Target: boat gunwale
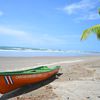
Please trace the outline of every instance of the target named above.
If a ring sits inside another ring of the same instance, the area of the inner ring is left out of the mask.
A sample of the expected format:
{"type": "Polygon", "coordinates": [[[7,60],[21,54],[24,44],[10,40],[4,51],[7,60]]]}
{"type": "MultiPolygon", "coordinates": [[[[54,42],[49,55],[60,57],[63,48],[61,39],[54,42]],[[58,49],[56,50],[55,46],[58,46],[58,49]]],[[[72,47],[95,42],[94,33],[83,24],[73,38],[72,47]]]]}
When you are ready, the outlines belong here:
{"type": "Polygon", "coordinates": [[[46,66],[40,66],[40,67],[28,69],[27,70],[15,71],[4,72],[0,72],[0,76],[4,76],[7,75],[5,76],[12,75],[10,76],[19,75],[24,75],[37,74],[50,72],[54,70],[56,70],[60,68],[60,66],[55,66],[51,68],[49,68],[46,66]],[[48,68],[46,69],[37,70],[37,69],[42,68],[44,67],[48,68]]]}

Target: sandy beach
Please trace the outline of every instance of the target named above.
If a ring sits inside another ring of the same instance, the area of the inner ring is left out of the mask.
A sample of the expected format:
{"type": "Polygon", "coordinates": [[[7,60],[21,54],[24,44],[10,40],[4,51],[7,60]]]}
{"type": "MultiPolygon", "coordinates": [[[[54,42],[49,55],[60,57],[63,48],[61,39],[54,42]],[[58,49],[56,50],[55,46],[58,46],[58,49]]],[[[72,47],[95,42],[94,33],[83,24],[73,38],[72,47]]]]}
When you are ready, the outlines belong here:
{"type": "Polygon", "coordinates": [[[29,85],[27,86],[14,92],[8,93],[4,95],[0,95],[1,97],[1,99],[0,100],[8,100],[6,99],[13,100],[100,100],[100,56],[82,56],[78,57],[0,57],[0,71],[8,71],[15,70],[26,69],[39,66],[42,65],[47,65],[50,67],[58,65],[62,66],[61,67],[59,71],[60,75],[52,81],[50,82],[48,82],[42,86],[38,86],[40,87],[36,89],[32,88],[35,86],[29,85]],[[18,91],[20,92],[18,95],[18,91]]]}

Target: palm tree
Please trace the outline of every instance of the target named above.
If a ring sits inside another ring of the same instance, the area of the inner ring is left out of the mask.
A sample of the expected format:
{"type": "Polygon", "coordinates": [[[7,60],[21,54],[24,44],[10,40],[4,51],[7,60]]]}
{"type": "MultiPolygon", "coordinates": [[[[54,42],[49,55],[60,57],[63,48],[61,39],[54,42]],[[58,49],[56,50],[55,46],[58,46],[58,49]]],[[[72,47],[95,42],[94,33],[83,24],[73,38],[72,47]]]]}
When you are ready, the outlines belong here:
{"type": "MultiPolygon", "coordinates": [[[[96,24],[98,25],[95,25],[83,31],[83,33],[81,37],[81,40],[85,40],[91,33],[95,33],[96,34],[98,39],[100,39],[100,24],[96,24]]],[[[98,12],[100,16],[100,7],[98,11],[98,12]]]]}
{"type": "Polygon", "coordinates": [[[98,12],[100,16],[100,7],[98,11],[98,12]]]}
{"type": "Polygon", "coordinates": [[[85,40],[91,33],[95,33],[96,34],[98,39],[100,39],[100,24],[98,24],[96,25],[91,27],[83,31],[83,33],[81,37],[81,40],[85,40]]]}

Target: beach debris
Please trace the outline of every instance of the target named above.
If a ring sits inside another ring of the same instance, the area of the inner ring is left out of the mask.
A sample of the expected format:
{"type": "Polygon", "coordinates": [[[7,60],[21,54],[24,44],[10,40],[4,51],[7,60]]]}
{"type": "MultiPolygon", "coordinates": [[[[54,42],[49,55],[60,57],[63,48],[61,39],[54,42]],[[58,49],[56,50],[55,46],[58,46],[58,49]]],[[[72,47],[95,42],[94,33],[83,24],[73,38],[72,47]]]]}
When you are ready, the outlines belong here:
{"type": "Polygon", "coordinates": [[[69,97],[67,97],[67,100],[69,100],[69,97]]]}
{"type": "Polygon", "coordinates": [[[85,98],[90,99],[90,97],[87,97],[85,98]]]}
{"type": "Polygon", "coordinates": [[[100,98],[100,96],[96,96],[99,98],[100,98]]]}
{"type": "Polygon", "coordinates": [[[48,89],[52,89],[52,86],[48,85],[49,86],[46,86],[47,91],[48,89]]]}

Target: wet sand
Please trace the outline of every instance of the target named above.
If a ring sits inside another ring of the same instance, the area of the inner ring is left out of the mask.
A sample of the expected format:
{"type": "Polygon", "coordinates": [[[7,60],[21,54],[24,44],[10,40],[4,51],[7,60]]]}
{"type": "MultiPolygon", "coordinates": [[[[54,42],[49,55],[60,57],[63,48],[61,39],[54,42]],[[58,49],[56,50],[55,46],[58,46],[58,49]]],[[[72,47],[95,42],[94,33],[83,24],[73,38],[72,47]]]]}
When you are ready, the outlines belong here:
{"type": "Polygon", "coordinates": [[[21,58],[15,57],[0,57],[0,71],[6,71],[24,69],[31,68],[35,66],[44,65],[48,64],[50,68],[51,67],[56,65],[60,65],[62,66],[60,69],[59,73],[63,74],[61,75],[56,79],[53,80],[53,81],[46,84],[34,90],[34,88],[32,91],[32,87],[34,86],[28,86],[19,91],[27,90],[26,91],[28,92],[25,92],[25,91],[16,96],[16,95],[11,96],[11,94],[1,95],[1,100],[6,99],[9,97],[9,100],[100,100],[100,56],[86,56],[82,57],[30,57],[26,58],[22,57],[21,58]],[[31,88],[31,91],[28,91],[27,88],[31,88]],[[2,98],[3,96],[3,99],[2,98]]]}

